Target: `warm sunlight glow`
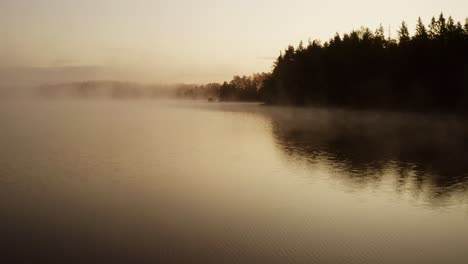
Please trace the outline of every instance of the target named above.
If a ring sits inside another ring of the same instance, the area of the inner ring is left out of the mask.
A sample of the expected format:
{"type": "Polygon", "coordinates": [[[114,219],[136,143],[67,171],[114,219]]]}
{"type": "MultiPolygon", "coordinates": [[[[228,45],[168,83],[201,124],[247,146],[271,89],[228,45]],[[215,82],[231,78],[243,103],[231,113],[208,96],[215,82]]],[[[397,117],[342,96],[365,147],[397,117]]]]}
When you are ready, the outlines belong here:
{"type": "Polygon", "coordinates": [[[468,0],[328,0],[0,0],[0,264],[19,263],[120,263],[235,263],[440,264],[468,264],[468,0]]]}
{"type": "Polygon", "coordinates": [[[228,80],[235,74],[246,74],[269,71],[280,50],[301,40],[316,39],[328,40],[336,32],[344,33],[364,25],[375,29],[381,22],[387,31],[390,26],[394,35],[401,20],[406,20],[412,31],[419,15],[427,25],[431,16],[444,12],[447,16],[452,15],[456,21],[464,21],[468,7],[468,2],[457,0],[435,1],[420,0],[412,1],[401,0],[387,1],[356,0],[309,1],[249,0],[230,1],[208,0],[195,1],[189,0],[139,0],[133,1],[115,0],[2,0],[0,4],[0,32],[2,39],[0,46],[0,75],[4,84],[21,84],[88,79],[113,79],[152,82],[203,82],[228,80]]]}

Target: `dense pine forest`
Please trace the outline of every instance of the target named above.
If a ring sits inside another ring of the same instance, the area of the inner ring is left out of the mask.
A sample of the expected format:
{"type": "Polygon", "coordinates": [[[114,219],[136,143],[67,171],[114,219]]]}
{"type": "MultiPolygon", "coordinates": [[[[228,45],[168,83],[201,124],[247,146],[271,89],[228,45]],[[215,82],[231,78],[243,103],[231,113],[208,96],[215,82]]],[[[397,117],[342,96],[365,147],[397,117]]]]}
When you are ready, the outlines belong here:
{"type": "Polygon", "coordinates": [[[407,25],[403,21],[398,32],[398,40],[385,38],[383,27],[378,28],[374,33],[366,27],[341,36],[337,34],[334,38],[323,44],[317,41],[309,43],[306,47],[301,44],[297,47],[290,46],[277,59],[274,70],[260,91],[265,101],[271,103],[311,104],[362,107],[435,108],[468,108],[468,24],[457,23],[450,17],[446,20],[442,14],[437,19],[433,17],[427,29],[419,18],[414,36],[410,36],[407,25]]]}
{"type": "Polygon", "coordinates": [[[271,76],[267,73],[257,73],[250,76],[234,76],[230,82],[218,83],[210,83],[201,85],[197,85],[189,87],[182,87],[177,90],[177,96],[195,99],[216,98],[221,101],[261,101],[262,99],[261,92],[266,80],[271,76]]]}
{"type": "Polygon", "coordinates": [[[361,108],[384,108],[413,109],[468,110],[468,20],[463,24],[440,14],[436,19],[434,16],[427,27],[419,17],[414,35],[410,35],[407,24],[403,21],[398,31],[398,39],[393,39],[387,36],[382,25],[375,32],[365,27],[343,35],[337,34],[327,42],[311,41],[306,45],[301,42],[297,47],[289,46],[276,60],[271,73],[255,75],[251,77],[235,77],[231,82],[195,87],[191,92],[210,90],[210,96],[214,96],[222,100],[259,100],[271,104],[316,105],[361,108]]]}

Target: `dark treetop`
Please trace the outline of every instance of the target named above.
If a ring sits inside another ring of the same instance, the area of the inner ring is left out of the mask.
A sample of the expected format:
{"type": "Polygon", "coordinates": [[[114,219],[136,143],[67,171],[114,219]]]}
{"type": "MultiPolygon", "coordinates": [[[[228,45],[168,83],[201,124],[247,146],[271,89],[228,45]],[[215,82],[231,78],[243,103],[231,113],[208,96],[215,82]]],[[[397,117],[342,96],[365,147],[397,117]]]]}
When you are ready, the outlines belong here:
{"type": "Polygon", "coordinates": [[[333,38],[323,44],[319,41],[312,41],[306,46],[301,42],[297,47],[289,46],[276,60],[271,73],[253,75],[252,77],[235,77],[231,82],[195,87],[190,93],[205,93],[209,90],[211,95],[223,100],[259,100],[271,104],[316,105],[361,108],[390,108],[404,110],[435,110],[468,111],[468,18],[464,25],[454,21],[450,16],[447,20],[441,13],[437,19],[433,17],[427,29],[419,17],[414,36],[410,36],[406,23],[402,21],[397,40],[386,37],[382,25],[374,32],[365,27],[343,35],[336,34],[333,38]]]}

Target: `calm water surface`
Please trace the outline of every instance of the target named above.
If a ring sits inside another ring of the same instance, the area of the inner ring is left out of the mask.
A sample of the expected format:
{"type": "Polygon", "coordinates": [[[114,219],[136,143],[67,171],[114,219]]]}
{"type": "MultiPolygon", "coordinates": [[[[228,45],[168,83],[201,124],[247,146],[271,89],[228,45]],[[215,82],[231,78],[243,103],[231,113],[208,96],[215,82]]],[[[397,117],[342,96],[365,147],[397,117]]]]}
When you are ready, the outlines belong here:
{"type": "Polygon", "coordinates": [[[249,263],[468,263],[468,131],[462,119],[448,116],[269,107],[252,104],[230,104],[164,101],[48,100],[0,101],[0,221],[2,255],[26,261],[46,260],[50,262],[111,263],[169,262],[186,263],[228,262],[249,263]]]}

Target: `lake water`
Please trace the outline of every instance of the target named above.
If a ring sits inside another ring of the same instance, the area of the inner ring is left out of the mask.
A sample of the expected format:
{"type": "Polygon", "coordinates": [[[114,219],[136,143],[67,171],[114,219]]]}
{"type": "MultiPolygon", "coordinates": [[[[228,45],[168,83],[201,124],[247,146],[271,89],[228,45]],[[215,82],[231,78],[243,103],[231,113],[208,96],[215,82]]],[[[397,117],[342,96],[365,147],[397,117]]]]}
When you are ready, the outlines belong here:
{"type": "Polygon", "coordinates": [[[463,119],[449,116],[260,106],[256,104],[186,102],[151,100],[61,100],[5,100],[0,102],[0,235],[1,257],[37,262],[124,263],[159,262],[196,263],[468,263],[468,134],[463,119]]]}

